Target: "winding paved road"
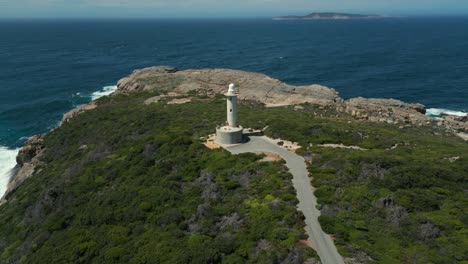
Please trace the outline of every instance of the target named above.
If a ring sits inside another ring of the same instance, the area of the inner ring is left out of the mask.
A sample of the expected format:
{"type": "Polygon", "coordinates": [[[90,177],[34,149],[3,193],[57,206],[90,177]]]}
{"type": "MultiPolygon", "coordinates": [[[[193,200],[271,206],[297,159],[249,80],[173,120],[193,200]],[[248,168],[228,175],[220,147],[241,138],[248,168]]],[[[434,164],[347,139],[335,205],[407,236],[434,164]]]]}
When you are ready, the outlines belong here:
{"type": "Polygon", "coordinates": [[[317,199],[313,192],[306,164],[302,157],[283,148],[271,142],[264,136],[250,136],[250,141],[247,143],[224,148],[233,154],[237,154],[249,152],[269,152],[277,154],[285,160],[290,172],[293,176],[293,184],[297,192],[297,197],[299,201],[298,209],[305,215],[306,231],[309,236],[308,240],[312,243],[318,254],[323,264],[340,264],[345,263],[339,254],[330,236],[324,233],[318,221],[320,211],[316,209],[317,199]]]}

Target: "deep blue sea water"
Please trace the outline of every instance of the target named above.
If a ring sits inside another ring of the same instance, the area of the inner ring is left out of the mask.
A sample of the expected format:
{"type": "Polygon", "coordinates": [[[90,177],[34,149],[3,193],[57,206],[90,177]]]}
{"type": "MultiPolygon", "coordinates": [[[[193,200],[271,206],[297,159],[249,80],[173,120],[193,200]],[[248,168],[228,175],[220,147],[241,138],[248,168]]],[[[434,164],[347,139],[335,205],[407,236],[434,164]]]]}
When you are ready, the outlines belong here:
{"type": "Polygon", "coordinates": [[[409,102],[421,102],[429,107],[468,111],[468,17],[453,18],[402,18],[359,20],[298,21],[242,20],[42,20],[0,21],[0,175],[14,159],[14,152],[7,150],[19,147],[28,136],[45,132],[58,125],[63,113],[90,100],[94,92],[115,84],[120,78],[130,74],[133,69],[156,65],[172,65],[181,69],[198,68],[231,68],[261,72],[290,84],[296,85],[317,83],[335,88],[345,98],[360,96],[394,98],[409,102]]]}

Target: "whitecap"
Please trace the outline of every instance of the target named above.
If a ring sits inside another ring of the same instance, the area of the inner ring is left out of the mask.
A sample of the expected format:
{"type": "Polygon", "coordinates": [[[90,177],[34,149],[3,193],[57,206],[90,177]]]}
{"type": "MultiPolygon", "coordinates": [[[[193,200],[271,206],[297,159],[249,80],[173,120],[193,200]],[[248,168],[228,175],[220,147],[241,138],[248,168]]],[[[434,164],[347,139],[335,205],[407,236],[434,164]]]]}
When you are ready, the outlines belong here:
{"type": "Polygon", "coordinates": [[[102,90],[98,91],[95,92],[91,94],[91,99],[94,100],[98,99],[104,96],[110,95],[112,93],[116,90],[117,90],[117,86],[105,86],[102,90]]]}
{"type": "Polygon", "coordinates": [[[468,115],[468,113],[465,112],[452,110],[440,108],[430,108],[426,110],[426,115],[432,117],[439,117],[443,114],[457,116],[463,117],[468,115]]]}
{"type": "Polygon", "coordinates": [[[16,164],[16,157],[19,150],[20,149],[10,149],[3,146],[0,146],[0,196],[3,196],[7,188],[7,186],[12,175],[13,169],[15,168],[16,164]]]}

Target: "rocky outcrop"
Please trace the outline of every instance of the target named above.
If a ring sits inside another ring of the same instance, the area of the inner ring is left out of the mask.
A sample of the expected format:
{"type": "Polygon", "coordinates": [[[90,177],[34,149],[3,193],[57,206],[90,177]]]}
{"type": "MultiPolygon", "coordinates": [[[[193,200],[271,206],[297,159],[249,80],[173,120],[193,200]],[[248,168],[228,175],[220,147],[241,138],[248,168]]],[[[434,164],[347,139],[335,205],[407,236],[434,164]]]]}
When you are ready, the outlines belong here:
{"type": "Polygon", "coordinates": [[[70,121],[71,119],[79,114],[89,110],[95,109],[97,106],[97,105],[95,101],[93,101],[91,102],[83,105],[64,114],[62,119],[62,123],[66,123],[70,121]]]}
{"type": "MultiPolygon", "coordinates": [[[[468,117],[443,116],[441,121],[425,115],[426,107],[421,104],[410,104],[394,99],[365,98],[361,97],[354,98],[344,101],[335,90],[321,85],[292,86],[262,74],[237,70],[221,69],[181,70],[168,66],[158,66],[136,70],[131,75],[119,80],[116,94],[126,94],[141,91],[149,91],[158,92],[160,95],[147,99],[144,104],[154,103],[166,97],[196,94],[212,97],[224,93],[229,83],[235,82],[241,92],[240,99],[258,101],[270,107],[309,103],[332,107],[338,112],[345,112],[361,120],[375,122],[383,122],[391,124],[398,124],[401,128],[412,125],[419,126],[431,125],[453,133],[468,141],[468,117]]],[[[75,116],[86,111],[97,107],[96,102],[92,102],[66,113],[61,122],[66,123],[75,116]]],[[[184,103],[190,99],[184,99],[184,103]]]]}
{"type": "Polygon", "coordinates": [[[292,86],[262,74],[237,70],[219,69],[189,70],[180,71],[172,67],[163,66],[143,69],[134,71],[131,75],[119,81],[117,93],[129,93],[135,91],[159,91],[164,93],[173,92],[181,94],[196,93],[212,97],[218,94],[223,94],[228,84],[234,81],[241,92],[240,100],[254,100],[264,103],[268,106],[274,106],[291,105],[305,103],[311,103],[323,105],[328,105],[342,102],[342,100],[334,89],[328,88],[320,85],[298,86],[292,86]]]}
{"type": "Polygon", "coordinates": [[[446,124],[458,132],[463,133],[468,133],[468,116],[457,116],[447,115],[445,114],[440,117],[445,121],[446,124]]]}
{"type": "MultiPolygon", "coordinates": [[[[149,90],[151,88],[151,84],[146,82],[154,78],[157,78],[153,81],[158,81],[157,76],[164,76],[167,74],[178,72],[178,68],[167,66],[158,66],[156,67],[152,67],[136,70],[129,76],[125,77],[118,81],[118,92],[129,93],[128,92],[149,90]]],[[[160,78],[159,81],[163,81],[160,78]]]]}
{"type": "Polygon", "coordinates": [[[33,159],[39,155],[42,151],[44,148],[44,142],[43,140],[44,136],[42,135],[37,135],[28,139],[18,153],[16,158],[17,164],[21,167],[28,163],[31,163],[33,159]]]}
{"type": "MultiPolygon", "coordinates": [[[[427,109],[421,104],[409,104],[396,99],[354,98],[344,101],[335,90],[321,85],[292,86],[262,74],[237,70],[221,69],[181,70],[167,66],[157,66],[134,71],[131,75],[120,80],[116,93],[125,94],[140,91],[152,91],[162,94],[151,99],[156,101],[170,94],[176,94],[180,95],[195,94],[211,97],[224,93],[228,84],[232,82],[236,83],[240,91],[240,99],[258,101],[270,107],[309,103],[332,107],[338,112],[345,112],[362,120],[374,122],[383,122],[391,124],[399,124],[401,128],[412,125],[422,126],[427,125],[434,125],[450,131],[460,133],[468,131],[468,124],[466,120],[461,120],[454,117],[444,117],[444,120],[438,122],[425,114],[427,109]]],[[[72,117],[83,110],[77,110],[77,112],[66,116],[72,117]]]]}
{"type": "Polygon", "coordinates": [[[434,120],[430,117],[425,115],[426,109],[424,105],[418,104],[410,104],[394,99],[382,99],[357,97],[347,100],[342,106],[337,108],[337,110],[346,112],[358,118],[376,122],[382,122],[400,124],[411,124],[422,125],[432,123],[434,120]]]}
{"type": "Polygon", "coordinates": [[[28,139],[25,143],[23,147],[19,152],[16,159],[19,168],[15,176],[12,178],[7,187],[7,190],[3,196],[2,201],[6,201],[24,181],[29,178],[33,176],[38,171],[38,167],[42,164],[41,158],[45,150],[44,141],[44,135],[37,135],[28,139]]]}
{"type": "Polygon", "coordinates": [[[362,98],[363,97],[354,98],[344,101],[335,90],[321,85],[292,86],[262,74],[237,70],[221,69],[181,70],[168,66],[157,66],[134,71],[131,75],[122,79],[118,83],[118,88],[116,92],[126,94],[137,91],[152,91],[161,94],[144,103],[151,103],[151,100],[157,101],[169,94],[176,94],[180,95],[195,94],[212,97],[225,92],[228,84],[232,82],[236,83],[240,91],[240,99],[258,101],[269,107],[291,105],[297,105],[305,103],[309,103],[332,107],[338,112],[345,112],[361,120],[375,122],[383,122],[391,124],[397,124],[402,128],[406,126],[419,126],[432,125],[453,133],[468,140],[468,120],[458,117],[444,115],[443,120],[438,121],[431,117],[425,115],[426,107],[421,104],[410,104],[394,99],[362,98]]]}

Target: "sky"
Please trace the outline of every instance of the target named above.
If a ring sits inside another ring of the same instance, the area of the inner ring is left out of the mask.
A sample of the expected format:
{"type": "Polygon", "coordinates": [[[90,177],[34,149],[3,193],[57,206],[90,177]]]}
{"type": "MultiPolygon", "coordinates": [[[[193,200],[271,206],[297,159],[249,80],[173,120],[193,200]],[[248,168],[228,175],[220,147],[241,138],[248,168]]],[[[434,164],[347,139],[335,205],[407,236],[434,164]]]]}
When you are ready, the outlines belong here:
{"type": "Polygon", "coordinates": [[[468,15],[468,0],[0,0],[0,18],[141,18],[208,18],[267,17],[285,15],[303,15],[313,12],[345,12],[367,14],[396,15],[400,16],[415,15],[468,15]]]}

